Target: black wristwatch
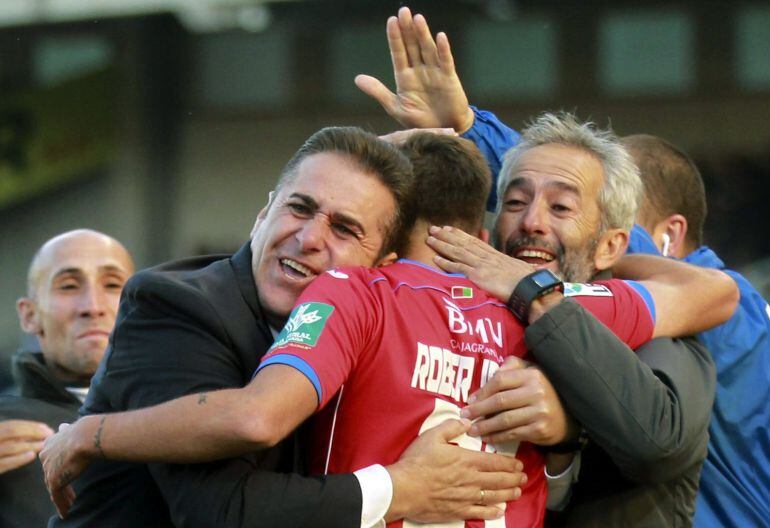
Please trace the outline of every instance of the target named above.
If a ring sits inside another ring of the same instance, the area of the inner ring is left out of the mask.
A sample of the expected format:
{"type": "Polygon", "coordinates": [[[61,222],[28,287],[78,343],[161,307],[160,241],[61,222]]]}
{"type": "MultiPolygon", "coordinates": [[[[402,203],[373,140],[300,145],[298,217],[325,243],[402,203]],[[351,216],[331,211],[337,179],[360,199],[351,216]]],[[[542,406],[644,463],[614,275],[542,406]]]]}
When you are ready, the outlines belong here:
{"type": "Polygon", "coordinates": [[[554,291],[563,291],[563,282],[554,273],[547,269],[540,269],[524,277],[517,285],[511,295],[507,303],[509,308],[520,321],[527,323],[530,305],[534,300],[554,291]]]}
{"type": "Polygon", "coordinates": [[[549,453],[562,454],[574,453],[585,449],[589,442],[589,438],[587,433],[584,428],[581,427],[577,437],[575,439],[557,444],[548,446],[540,446],[541,451],[549,453]]]}

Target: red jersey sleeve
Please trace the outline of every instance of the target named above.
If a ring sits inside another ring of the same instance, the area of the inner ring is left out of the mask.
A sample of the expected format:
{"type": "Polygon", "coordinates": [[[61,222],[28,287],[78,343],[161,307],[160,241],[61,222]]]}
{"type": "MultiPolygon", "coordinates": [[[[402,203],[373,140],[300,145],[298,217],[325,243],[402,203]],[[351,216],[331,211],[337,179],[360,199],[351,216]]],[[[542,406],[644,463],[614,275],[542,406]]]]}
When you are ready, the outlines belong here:
{"type": "Polygon", "coordinates": [[[368,342],[374,331],[372,326],[379,318],[371,311],[378,309],[367,285],[365,269],[353,268],[328,271],[319,276],[301,295],[287,322],[259,366],[257,372],[269,364],[282,364],[292,366],[307,376],[316,389],[320,411],[344,384],[362,354],[369,348],[368,342]]]}
{"type": "Polygon", "coordinates": [[[655,323],[654,301],[645,287],[636,282],[617,279],[612,279],[589,284],[565,283],[564,295],[578,302],[604,324],[613,331],[617,337],[633,349],[637,348],[651,339],[653,334],[655,323]]]}

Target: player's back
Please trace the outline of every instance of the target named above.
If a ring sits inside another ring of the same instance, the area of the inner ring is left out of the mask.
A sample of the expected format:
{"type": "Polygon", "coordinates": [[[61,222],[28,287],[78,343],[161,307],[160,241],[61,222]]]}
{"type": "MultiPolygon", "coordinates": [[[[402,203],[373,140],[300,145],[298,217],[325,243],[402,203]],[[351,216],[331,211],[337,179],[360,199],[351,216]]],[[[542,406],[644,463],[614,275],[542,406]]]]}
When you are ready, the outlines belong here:
{"type": "MultiPolygon", "coordinates": [[[[503,303],[477,288],[463,276],[448,274],[416,262],[400,261],[393,265],[377,269],[358,268],[341,270],[339,282],[334,289],[336,294],[335,307],[351,332],[345,337],[361,348],[341,390],[315,419],[313,470],[334,473],[351,471],[375,463],[392,464],[418,434],[449,418],[459,418],[460,409],[467,404],[468,397],[489,379],[508,355],[526,356],[523,328],[503,303]]],[[[469,450],[508,452],[523,461],[528,478],[522,498],[510,506],[507,526],[540,526],[545,506],[546,490],[542,455],[531,444],[496,446],[487,445],[479,439],[463,435],[456,442],[469,450]]],[[[506,526],[503,520],[477,524],[470,522],[468,526],[506,526]]],[[[407,520],[403,527],[413,526],[407,520]]]]}

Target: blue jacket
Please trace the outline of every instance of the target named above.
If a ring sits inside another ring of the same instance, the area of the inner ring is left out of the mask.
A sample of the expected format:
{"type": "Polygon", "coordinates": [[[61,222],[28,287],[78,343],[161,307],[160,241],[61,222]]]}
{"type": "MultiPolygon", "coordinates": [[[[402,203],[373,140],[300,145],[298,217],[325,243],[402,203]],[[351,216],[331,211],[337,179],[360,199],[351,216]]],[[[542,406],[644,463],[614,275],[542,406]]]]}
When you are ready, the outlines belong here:
{"type": "MultiPolygon", "coordinates": [[[[740,302],[732,318],[725,323],[698,336],[711,352],[717,368],[717,392],[712,414],[708,457],[703,466],[694,521],[695,528],[754,527],[767,526],[770,521],[770,390],[770,306],[742,275],[725,268],[724,264],[712,250],[704,246],[685,256],[684,261],[699,266],[723,270],[735,280],[740,290],[740,302]]],[[[488,161],[495,183],[488,204],[488,210],[494,210],[496,202],[496,183],[504,153],[519,142],[519,134],[502,123],[492,113],[472,108],[476,117],[473,127],[463,135],[476,143],[488,161]]],[[[628,253],[657,253],[658,249],[649,234],[637,224],[632,230],[628,253]]]]}
{"type": "MultiPolygon", "coordinates": [[[[702,470],[699,493],[697,498],[694,524],[697,528],[752,527],[767,526],[770,516],[770,405],[768,401],[770,385],[770,308],[767,303],[745,278],[735,271],[725,269],[725,265],[711,249],[703,245],[682,260],[695,265],[722,270],[735,279],[740,291],[739,305],[734,314],[726,323],[702,333],[698,336],[711,352],[717,369],[717,390],[710,428],[709,453],[702,470]]],[[[635,225],[628,252],[658,253],[647,232],[635,225]]]]}

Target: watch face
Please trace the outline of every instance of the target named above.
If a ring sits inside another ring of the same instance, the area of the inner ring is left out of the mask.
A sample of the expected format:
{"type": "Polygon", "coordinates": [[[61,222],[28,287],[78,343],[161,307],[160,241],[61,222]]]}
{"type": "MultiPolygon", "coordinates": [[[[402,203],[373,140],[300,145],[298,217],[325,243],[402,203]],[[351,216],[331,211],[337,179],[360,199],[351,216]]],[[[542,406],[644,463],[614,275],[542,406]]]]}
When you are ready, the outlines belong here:
{"type": "Polygon", "coordinates": [[[544,269],[540,270],[531,276],[531,280],[536,283],[540,287],[542,287],[554,284],[558,282],[558,278],[557,278],[548,270],[544,269]]]}

